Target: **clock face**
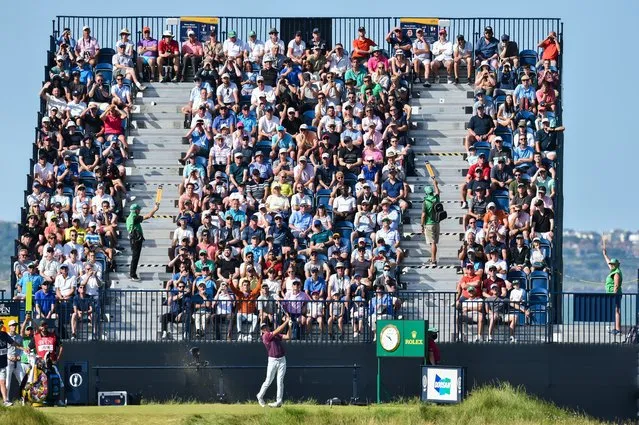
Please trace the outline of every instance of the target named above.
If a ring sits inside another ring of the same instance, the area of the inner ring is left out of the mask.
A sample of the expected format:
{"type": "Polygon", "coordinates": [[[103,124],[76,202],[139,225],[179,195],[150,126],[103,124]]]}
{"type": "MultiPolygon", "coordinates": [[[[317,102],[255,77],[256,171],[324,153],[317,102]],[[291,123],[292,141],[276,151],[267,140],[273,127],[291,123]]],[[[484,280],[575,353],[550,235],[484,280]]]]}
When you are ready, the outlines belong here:
{"type": "Polygon", "coordinates": [[[381,346],[384,350],[392,352],[398,348],[400,344],[400,334],[399,330],[396,326],[392,325],[386,325],[380,332],[380,342],[381,346]]]}

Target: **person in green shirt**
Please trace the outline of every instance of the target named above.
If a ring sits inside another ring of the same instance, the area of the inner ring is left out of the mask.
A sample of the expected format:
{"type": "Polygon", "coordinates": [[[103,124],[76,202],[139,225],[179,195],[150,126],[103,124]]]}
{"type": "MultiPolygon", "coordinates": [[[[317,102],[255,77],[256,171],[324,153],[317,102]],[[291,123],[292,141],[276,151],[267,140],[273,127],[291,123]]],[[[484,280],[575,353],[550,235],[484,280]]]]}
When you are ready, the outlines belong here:
{"type": "Polygon", "coordinates": [[[126,220],[126,227],[129,234],[129,238],[131,245],[132,255],[132,259],[130,267],[130,280],[137,282],[141,280],[137,275],[137,268],[139,260],[144,239],[141,223],[146,220],[152,218],[159,208],[159,203],[155,203],[154,207],[149,213],[144,216],[140,214],[142,208],[137,204],[132,204],[130,208],[130,213],[126,220]]]}
{"type": "Polygon", "coordinates": [[[202,249],[199,252],[199,259],[195,263],[195,273],[196,277],[203,275],[203,267],[208,266],[210,271],[215,269],[215,264],[212,260],[208,258],[208,254],[206,250],[202,249]]]}
{"type": "Polygon", "coordinates": [[[428,263],[429,264],[435,266],[437,265],[437,245],[439,241],[440,229],[440,225],[435,213],[435,204],[440,203],[440,190],[438,186],[438,183],[435,177],[431,177],[434,186],[425,186],[424,191],[426,195],[424,199],[421,217],[421,225],[426,242],[431,245],[431,258],[428,263]]]}
{"type": "Polygon", "coordinates": [[[621,311],[622,289],[623,276],[620,267],[620,261],[615,258],[608,258],[605,246],[604,245],[603,252],[603,256],[610,270],[605,282],[605,289],[607,294],[614,295],[615,305],[615,328],[609,331],[612,335],[617,335],[621,334],[621,311]]]}

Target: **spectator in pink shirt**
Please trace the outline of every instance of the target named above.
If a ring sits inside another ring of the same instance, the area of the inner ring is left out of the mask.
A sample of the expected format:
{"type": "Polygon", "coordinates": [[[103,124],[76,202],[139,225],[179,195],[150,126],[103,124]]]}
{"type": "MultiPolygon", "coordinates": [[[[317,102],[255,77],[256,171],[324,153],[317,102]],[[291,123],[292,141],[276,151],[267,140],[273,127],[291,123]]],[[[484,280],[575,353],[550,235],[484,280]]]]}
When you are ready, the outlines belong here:
{"type": "Polygon", "coordinates": [[[390,69],[390,64],[388,58],[385,57],[379,47],[375,47],[371,57],[367,60],[367,67],[370,72],[376,70],[379,63],[383,63],[385,65],[385,69],[390,69]]]}
{"type": "Polygon", "coordinates": [[[97,62],[97,57],[99,56],[100,46],[97,40],[90,36],[91,29],[87,26],[83,26],[83,35],[81,39],[77,41],[75,49],[77,55],[82,56],[87,60],[92,67],[96,67],[95,66],[97,62]]]}
{"type": "Polygon", "coordinates": [[[362,157],[365,162],[369,162],[371,159],[374,163],[379,164],[383,164],[383,154],[381,150],[375,147],[373,138],[367,138],[365,144],[365,148],[362,152],[362,157]]]}
{"type": "Polygon", "coordinates": [[[203,48],[194,31],[190,30],[187,33],[188,39],[182,46],[183,63],[180,81],[184,81],[184,77],[187,68],[190,62],[194,74],[198,72],[199,65],[203,57],[203,48]]]}

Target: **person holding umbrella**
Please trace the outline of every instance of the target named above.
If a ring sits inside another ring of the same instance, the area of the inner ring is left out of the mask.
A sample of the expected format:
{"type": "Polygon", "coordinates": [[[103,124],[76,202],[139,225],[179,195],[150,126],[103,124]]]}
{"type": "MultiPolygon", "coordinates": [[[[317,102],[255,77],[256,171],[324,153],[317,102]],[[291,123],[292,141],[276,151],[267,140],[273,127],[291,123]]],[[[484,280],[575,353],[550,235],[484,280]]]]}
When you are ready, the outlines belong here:
{"type": "Polygon", "coordinates": [[[615,311],[615,328],[609,331],[613,335],[617,335],[621,334],[621,311],[622,289],[623,276],[620,267],[620,261],[615,258],[609,258],[606,251],[605,242],[602,250],[603,256],[610,270],[605,282],[605,289],[607,294],[614,295],[615,311]]]}
{"type": "Polygon", "coordinates": [[[131,281],[138,282],[141,280],[137,274],[137,268],[144,239],[141,223],[146,220],[152,218],[159,208],[159,202],[156,202],[152,210],[144,216],[140,214],[142,208],[137,204],[132,204],[130,208],[130,213],[126,220],[126,227],[129,234],[129,239],[131,244],[132,258],[130,266],[130,277],[131,281]]]}

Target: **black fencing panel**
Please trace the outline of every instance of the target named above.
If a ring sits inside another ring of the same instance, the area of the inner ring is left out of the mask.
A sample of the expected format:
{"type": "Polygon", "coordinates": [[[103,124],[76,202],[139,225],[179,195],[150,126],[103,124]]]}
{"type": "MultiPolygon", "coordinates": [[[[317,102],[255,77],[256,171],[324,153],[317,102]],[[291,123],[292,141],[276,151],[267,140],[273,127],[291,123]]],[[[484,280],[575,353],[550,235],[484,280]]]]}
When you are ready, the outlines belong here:
{"type": "Polygon", "coordinates": [[[322,39],[325,40],[327,48],[329,48],[333,45],[332,34],[332,18],[282,18],[280,21],[280,37],[287,46],[288,42],[293,39],[296,32],[298,31],[302,31],[302,39],[306,42],[308,47],[309,42],[312,38],[312,32],[314,28],[318,28],[322,39]]]}

